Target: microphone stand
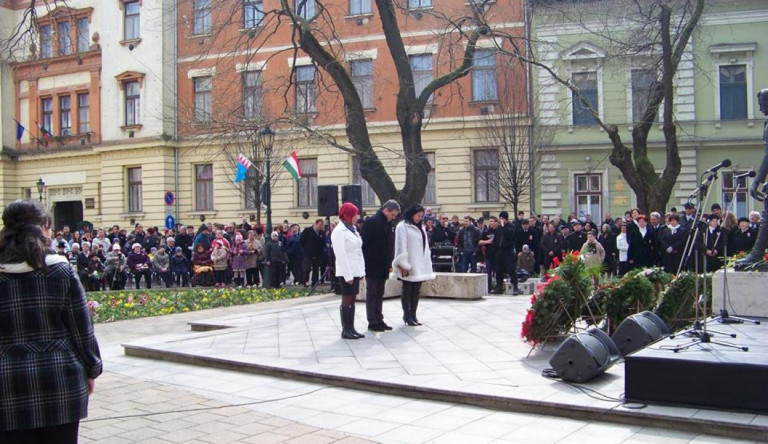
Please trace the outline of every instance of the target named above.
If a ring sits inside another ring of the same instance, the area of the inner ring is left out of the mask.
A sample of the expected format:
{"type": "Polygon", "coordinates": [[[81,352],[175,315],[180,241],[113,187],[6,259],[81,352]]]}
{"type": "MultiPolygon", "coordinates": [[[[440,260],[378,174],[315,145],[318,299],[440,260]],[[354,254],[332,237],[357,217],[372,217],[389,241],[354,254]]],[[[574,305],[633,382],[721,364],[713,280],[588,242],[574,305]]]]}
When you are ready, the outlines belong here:
{"type": "MultiPolygon", "coordinates": [[[[749,322],[755,325],[760,325],[760,321],[736,316],[731,316],[728,311],[726,303],[730,303],[730,296],[727,277],[728,272],[727,271],[728,267],[726,263],[723,269],[723,291],[722,304],[719,315],[715,316],[713,314],[713,320],[725,324],[729,324],[749,322]]],[[[740,186],[740,182],[737,178],[731,202],[726,208],[724,219],[731,213],[737,199],[740,186]]],[[[725,261],[728,256],[727,239],[723,251],[723,260],[725,261]]],[[[723,231],[722,227],[718,236],[718,240],[723,231]]],[[[738,229],[738,223],[735,229],[738,229]]]]}
{"type": "MultiPolygon", "coordinates": [[[[704,260],[704,251],[694,255],[695,244],[701,233],[701,217],[704,207],[709,199],[712,190],[710,186],[717,178],[717,172],[712,170],[707,178],[698,188],[692,197],[696,197],[698,204],[693,223],[696,224],[695,230],[689,230],[689,236],[681,263],[678,270],[678,274],[690,257],[694,256],[694,264],[696,276],[695,281],[695,320],[692,327],[680,333],[694,337],[687,343],[677,345],[669,349],[676,353],[690,348],[695,345],[707,343],[748,351],[748,347],[738,345],[726,342],[711,340],[714,334],[727,335],[734,339],[737,334],[716,331],[707,329],[706,321],[702,322],[702,310],[699,305],[701,299],[707,300],[706,291],[706,277],[703,280],[701,297],[699,292],[701,276],[699,272],[699,260],[704,260]]],[[[677,334],[671,334],[668,338],[673,339],[677,334]]]]}

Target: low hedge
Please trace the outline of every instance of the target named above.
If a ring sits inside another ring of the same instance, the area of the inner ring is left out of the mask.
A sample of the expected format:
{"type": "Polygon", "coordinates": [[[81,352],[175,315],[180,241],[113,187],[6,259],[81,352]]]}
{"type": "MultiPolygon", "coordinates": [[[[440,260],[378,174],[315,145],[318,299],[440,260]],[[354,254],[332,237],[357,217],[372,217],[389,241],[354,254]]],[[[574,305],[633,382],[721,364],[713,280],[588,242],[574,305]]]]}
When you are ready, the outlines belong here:
{"type": "Polygon", "coordinates": [[[98,323],[104,323],[122,320],[163,315],[221,307],[250,304],[261,302],[301,297],[307,295],[307,290],[302,288],[262,289],[238,288],[196,288],[159,289],[122,291],[92,292],[87,294],[88,306],[94,321],[98,323]]]}

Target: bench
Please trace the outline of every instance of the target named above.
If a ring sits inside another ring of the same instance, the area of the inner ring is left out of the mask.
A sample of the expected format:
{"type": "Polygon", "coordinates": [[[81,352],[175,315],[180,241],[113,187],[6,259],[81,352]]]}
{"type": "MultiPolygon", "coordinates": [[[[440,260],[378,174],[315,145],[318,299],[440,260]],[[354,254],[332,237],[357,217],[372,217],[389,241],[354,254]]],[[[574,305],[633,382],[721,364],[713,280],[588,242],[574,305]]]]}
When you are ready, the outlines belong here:
{"type": "MultiPolygon", "coordinates": [[[[436,279],[431,281],[427,281],[423,283],[420,294],[421,297],[430,297],[469,300],[477,300],[488,294],[487,289],[487,276],[483,273],[463,273],[435,272],[436,279]]],[[[390,298],[399,297],[401,293],[401,282],[395,279],[388,279],[385,284],[384,298],[390,298]]],[[[366,299],[366,290],[365,279],[361,279],[360,291],[356,300],[363,301],[366,299]]]]}

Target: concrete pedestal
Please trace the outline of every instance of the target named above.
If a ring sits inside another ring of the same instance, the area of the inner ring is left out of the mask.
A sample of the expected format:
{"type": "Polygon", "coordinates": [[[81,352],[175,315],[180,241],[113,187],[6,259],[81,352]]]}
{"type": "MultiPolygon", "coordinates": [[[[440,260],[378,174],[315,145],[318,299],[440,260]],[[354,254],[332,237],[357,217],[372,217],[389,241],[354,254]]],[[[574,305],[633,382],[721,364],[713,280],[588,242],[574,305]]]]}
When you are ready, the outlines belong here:
{"type": "MultiPolygon", "coordinates": [[[[480,299],[487,294],[487,276],[483,273],[461,273],[437,272],[435,280],[424,282],[421,289],[420,297],[429,297],[474,300],[480,299]]],[[[400,297],[402,286],[401,282],[395,279],[388,279],[385,285],[385,291],[384,298],[400,297]]],[[[361,279],[360,291],[357,298],[358,302],[366,300],[366,290],[365,279],[361,279]]]]}
{"type": "Polygon", "coordinates": [[[753,316],[768,317],[768,272],[736,272],[729,268],[726,275],[723,270],[718,270],[714,275],[712,282],[712,289],[714,313],[718,314],[723,306],[723,291],[727,288],[730,302],[726,302],[726,308],[731,316],[753,316]],[[727,287],[723,286],[727,279],[727,287]]]}

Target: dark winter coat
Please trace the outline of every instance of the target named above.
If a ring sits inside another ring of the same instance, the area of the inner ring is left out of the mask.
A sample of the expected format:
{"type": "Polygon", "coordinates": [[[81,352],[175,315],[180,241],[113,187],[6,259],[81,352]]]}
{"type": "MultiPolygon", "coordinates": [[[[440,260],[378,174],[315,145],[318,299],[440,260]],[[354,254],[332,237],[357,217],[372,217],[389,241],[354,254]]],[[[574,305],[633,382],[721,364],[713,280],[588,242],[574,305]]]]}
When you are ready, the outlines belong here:
{"type": "Polygon", "coordinates": [[[668,227],[664,228],[660,231],[659,242],[659,248],[661,256],[661,263],[665,272],[676,274],[678,270],[686,244],[688,240],[688,231],[680,225],[673,233],[672,229],[668,227]]]}
{"type": "Polygon", "coordinates": [[[189,273],[191,268],[190,266],[190,262],[184,255],[180,256],[174,254],[170,259],[171,267],[172,272],[179,274],[189,273]]]}
{"type": "Polygon", "coordinates": [[[274,242],[270,240],[266,243],[265,252],[265,261],[275,263],[281,263],[285,261],[285,253],[283,249],[283,245],[281,241],[274,242]]]}
{"type": "Polygon", "coordinates": [[[392,244],[393,231],[393,227],[381,210],[374,215],[366,219],[363,225],[361,235],[363,243],[362,247],[365,265],[366,276],[378,279],[387,279],[392,258],[392,252],[390,248],[392,244]]]}
{"type": "Polygon", "coordinates": [[[657,261],[657,240],[653,231],[648,226],[644,237],[639,229],[635,230],[630,234],[627,234],[629,246],[628,253],[628,259],[631,263],[631,268],[645,268],[655,266],[657,261]]]}
{"type": "Polygon", "coordinates": [[[60,256],[50,255],[46,259],[48,271],[34,270],[26,264],[11,264],[0,267],[0,364],[0,431],[6,431],[55,426],[78,421],[86,416],[88,400],[87,378],[95,378],[102,373],[102,361],[87,306],[83,287],[68,262],[60,256]]]}
{"type": "Polygon", "coordinates": [[[751,251],[755,243],[757,236],[757,231],[750,228],[743,232],[740,228],[737,228],[731,232],[729,238],[727,255],[731,256],[743,251],[747,253],[751,251]]]}
{"type": "Polygon", "coordinates": [[[323,234],[318,234],[313,225],[303,230],[300,237],[300,243],[305,257],[317,258],[323,255],[325,243],[323,234]]]}

